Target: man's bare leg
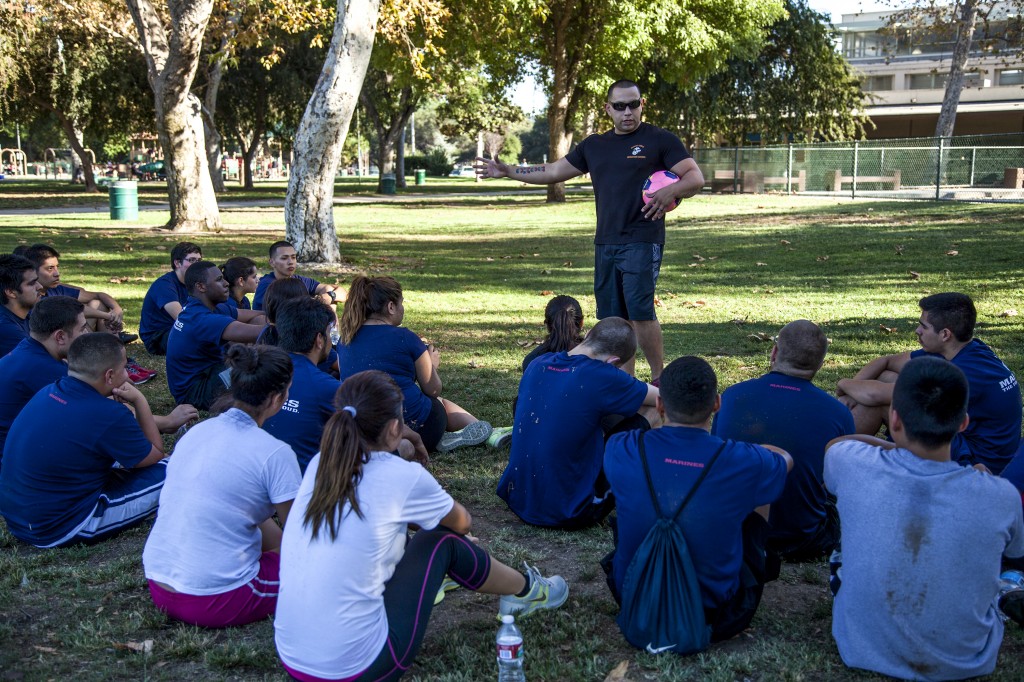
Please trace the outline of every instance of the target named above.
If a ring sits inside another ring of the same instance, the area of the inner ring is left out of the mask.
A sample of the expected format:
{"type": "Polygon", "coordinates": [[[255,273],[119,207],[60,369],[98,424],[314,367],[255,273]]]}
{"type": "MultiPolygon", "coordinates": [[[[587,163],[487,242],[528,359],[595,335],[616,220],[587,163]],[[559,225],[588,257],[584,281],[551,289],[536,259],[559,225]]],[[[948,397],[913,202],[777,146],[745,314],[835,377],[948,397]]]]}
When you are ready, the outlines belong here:
{"type": "Polygon", "coordinates": [[[650,368],[652,381],[659,378],[663,370],[664,361],[663,335],[659,320],[632,321],[637,336],[638,344],[644,355],[650,368]]]}

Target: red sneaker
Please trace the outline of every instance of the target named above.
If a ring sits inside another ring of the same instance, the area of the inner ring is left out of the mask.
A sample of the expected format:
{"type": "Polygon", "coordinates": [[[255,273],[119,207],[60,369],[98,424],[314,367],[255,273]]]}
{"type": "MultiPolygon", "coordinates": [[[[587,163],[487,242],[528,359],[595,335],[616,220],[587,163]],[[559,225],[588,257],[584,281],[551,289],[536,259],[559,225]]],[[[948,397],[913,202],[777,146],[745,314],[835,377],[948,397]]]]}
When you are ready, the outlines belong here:
{"type": "Polygon", "coordinates": [[[157,375],[157,371],[146,369],[137,364],[132,358],[128,358],[126,365],[127,372],[130,380],[134,385],[139,385],[147,382],[157,375]]]}

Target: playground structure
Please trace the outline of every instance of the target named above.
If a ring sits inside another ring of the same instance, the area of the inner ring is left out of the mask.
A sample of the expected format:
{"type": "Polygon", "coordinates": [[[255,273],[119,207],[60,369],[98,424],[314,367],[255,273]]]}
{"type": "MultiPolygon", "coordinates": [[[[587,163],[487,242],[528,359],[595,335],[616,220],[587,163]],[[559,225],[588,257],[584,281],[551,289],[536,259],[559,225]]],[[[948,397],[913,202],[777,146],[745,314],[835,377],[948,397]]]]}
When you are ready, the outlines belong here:
{"type": "Polygon", "coordinates": [[[12,175],[27,175],[27,156],[21,149],[13,148],[4,148],[0,150],[0,168],[2,172],[12,175]]]}
{"type": "MultiPolygon", "coordinates": [[[[72,149],[51,147],[46,149],[44,155],[43,172],[44,178],[48,179],[51,175],[55,179],[65,176],[70,176],[74,173],[76,164],[74,160],[76,155],[72,149]]],[[[89,148],[85,148],[85,152],[89,154],[93,166],[95,167],[96,161],[95,153],[89,148]]]]}

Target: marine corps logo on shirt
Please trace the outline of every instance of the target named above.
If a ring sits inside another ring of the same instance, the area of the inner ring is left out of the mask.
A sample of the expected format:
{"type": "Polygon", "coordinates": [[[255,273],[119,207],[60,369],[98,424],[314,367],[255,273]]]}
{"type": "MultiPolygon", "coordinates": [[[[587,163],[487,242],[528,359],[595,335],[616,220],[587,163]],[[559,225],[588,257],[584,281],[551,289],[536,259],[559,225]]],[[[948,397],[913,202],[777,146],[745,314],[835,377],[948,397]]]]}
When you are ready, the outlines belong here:
{"type": "Polygon", "coordinates": [[[647,157],[645,155],[641,155],[644,149],[644,146],[639,144],[632,147],[631,146],[630,153],[627,157],[629,159],[644,159],[647,157]]]}

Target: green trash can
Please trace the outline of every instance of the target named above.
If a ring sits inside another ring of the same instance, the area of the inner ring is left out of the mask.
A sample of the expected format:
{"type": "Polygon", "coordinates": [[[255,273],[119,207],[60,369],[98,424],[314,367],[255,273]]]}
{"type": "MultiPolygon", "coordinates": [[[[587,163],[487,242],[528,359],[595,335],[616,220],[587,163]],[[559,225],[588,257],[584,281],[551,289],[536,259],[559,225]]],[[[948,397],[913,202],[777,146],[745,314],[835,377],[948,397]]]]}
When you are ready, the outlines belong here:
{"type": "Polygon", "coordinates": [[[392,195],[396,194],[396,179],[394,175],[389,173],[383,176],[381,180],[381,192],[385,195],[392,195]]]}
{"type": "Polygon", "coordinates": [[[415,183],[417,186],[426,185],[426,171],[423,169],[417,169],[415,172],[415,183]]]}
{"type": "Polygon", "coordinates": [[[137,181],[120,180],[115,182],[110,186],[109,193],[110,219],[114,220],[133,221],[138,219],[138,185],[137,181]]]}

